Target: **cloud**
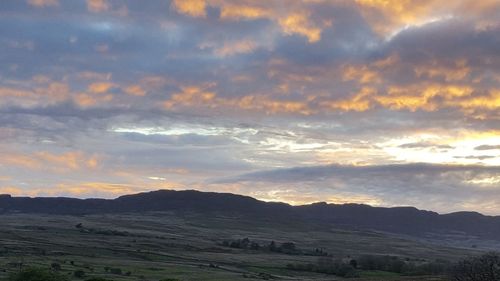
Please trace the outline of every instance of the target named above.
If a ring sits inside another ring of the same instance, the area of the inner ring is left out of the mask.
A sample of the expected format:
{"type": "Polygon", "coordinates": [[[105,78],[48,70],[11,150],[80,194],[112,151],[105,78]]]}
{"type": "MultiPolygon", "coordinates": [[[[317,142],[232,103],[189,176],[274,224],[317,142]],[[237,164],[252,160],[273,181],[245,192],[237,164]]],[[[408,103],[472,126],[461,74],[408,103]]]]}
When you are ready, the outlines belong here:
{"type": "Polygon", "coordinates": [[[200,46],[201,49],[205,49],[207,48],[214,49],[214,54],[219,57],[226,57],[235,55],[240,54],[244,54],[253,52],[257,47],[256,42],[248,39],[240,40],[233,42],[224,42],[222,46],[217,46],[217,44],[208,42],[204,43],[200,46]]]}
{"type": "Polygon", "coordinates": [[[206,15],[206,4],[205,0],[175,0],[173,1],[172,2],[172,7],[177,11],[180,13],[186,14],[195,17],[205,17],[206,15]]]}
{"type": "Polygon", "coordinates": [[[479,160],[492,159],[496,158],[496,156],[488,155],[470,155],[466,156],[455,156],[455,158],[470,159],[475,159],[479,160]]]}
{"type": "Polygon", "coordinates": [[[97,83],[93,83],[88,86],[88,91],[95,94],[100,94],[108,92],[111,88],[115,87],[115,84],[107,82],[99,82],[97,83]]]}
{"type": "Polygon", "coordinates": [[[105,12],[109,10],[111,6],[108,2],[107,0],[86,0],[87,2],[87,9],[91,12],[96,13],[105,12]]]}
{"type": "Polygon", "coordinates": [[[59,1],[57,0],[27,0],[27,3],[30,5],[37,7],[46,7],[55,6],[59,6],[59,1]]]}
{"type": "Polygon", "coordinates": [[[297,34],[306,37],[309,43],[315,43],[321,39],[322,26],[331,26],[331,21],[325,21],[320,27],[311,21],[311,15],[302,6],[298,1],[288,7],[281,7],[278,11],[276,8],[276,3],[257,2],[235,1],[227,1],[195,0],[181,1],[173,0],[172,5],[173,9],[180,13],[195,17],[207,17],[206,7],[215,7],[220,9],[220,19],[232,21],[267,19],[276,23],[281,29],[284,34],[289,35],[297,34]]]}
{"type": "Polygon", "coordinates": [[[40,151],[33,153],[23,153],[7,152],[3,152],[4,157],[0,161],[0,165],[10,165],[28,169],[53,171],[60,172],[84,169],[96,169],[99,164],[99,157],[96,155],[86,155],[82,152],[78,151],[73,151],[57,154],[45,151],[40,151]]]}
{"type": "MultiPolygon", "coordinates": [[[[368,198],[378,205],[388,206],[409,205],[441,211],[459,210],[468,209],[467,202],[481,198],[487,202],[488,207],[475,206],[475,209],[489,213],[494,212],[499,205],[497,201],[489,196],[498,195],[498,191],[493,187],[500,181],[500,167],[490,167],[478,165],[442,165],[417,163],[409,164],[373,165],[367,166],[333,165],[288,168],[263,171],[245,174],[236,177],[215,180],[211,184],[231,184],[238,183],[265,192],[269,190],[280,190],[286,186],[293,191],[302,190],[309,196],[313,194],[323,194],[332,198],[344,196],[348,198],[358,196],[368,198]]],[[[305,201],[297,191],[294,195],[296,201],[305,201]]]]}
{"type": "Polygon", "coordinates": [[[305,36],[308,40],[309,43],[313,43],[319,41],[321,38],[321,29],[316,27],[308,22],[309,15],[298,13],[293,13],[295,14],[290,14],[283,18],[279,20],[279,23],[282,28],[284,33],[289,35],[294,34],[299,34],[305,36]]]}
{"type": "Polygon", "coordinates": [[[413,177],[417,177],[420,175],[430,175],[443,174],[449,172],[470,172],[479,174],[482,173],[500,173],[500,167],[493,167],[474,165],[442,165],[419,163],[413,164],[372,165],[366,166],[354,166],[332,165],[322,166],[300,167],[285,169],[281,169],[251,173],[239,176],[233,179],[229,179],[228,182],[237,181],[264,181],[273,182],[316,181],[331,177],[342,176],[353,176],[357,174],[365,176],[374,175],[378,176],[392,174],[396,177],[402,175],[413,177]]]}
{"type": "Polygon", "coordinates": [[[0,114],[0,146],[5,155],[1,161],[2,186],[43,194],[44,189],[51,194],[107,195],[139,189],[155,189],[155,183],[174,183],[179,187],[239,192],[268,200],[285,200],[296,203],[327,199],[333,202],[362,202],[380,205],[408,204],[442,211],[479,208],[492,214],[500,210],[494,185],[498,180],[497,171],[486,169],[500,166],[500,158],[494,149],[499,142],[500,116],[499,4],[496,0],[477,1],[461,0],[446,4],[433,0],[377,1],[276,1],[224,0],[154,1],[139,5],[133,1],[31,1],[11,1],[2,7],[4,16],[0,17],[0,114]],[[73,188],[85,183],[104,183],[88,185],[89,193],[73,188]],[[206,184],[215,178],[234,181],[206,184]],[[250,174],[256,171],[268,171],[272,175],[250,174]],[[279,173],[295,181],[279,180],[279,173]],[[98,168],[91,168],[93,156],[98,168]]]}
{"type": "Polygon", "coordinates": [[[424,148],[428,148],[447,149],[452,149],[455,147],[445,144],[437,144],[429,142],[416,142],[412,143],[407,143],[400,145],[399,146],[399,147],[404,148],[417,148],[415,149],[424,148]]]}
{"type": "Polygon", "coordinates": [[[482,145],[475,147],[475,150],[493,150],[500,149],[500,145],[482,145]]]}
{"type": "Polygon", "coordinates": [[[137,85],[130,85],[123,90],[128,94],[136,96],[145,96],[146,94],[146,92],[141,86],[137,85]]]}

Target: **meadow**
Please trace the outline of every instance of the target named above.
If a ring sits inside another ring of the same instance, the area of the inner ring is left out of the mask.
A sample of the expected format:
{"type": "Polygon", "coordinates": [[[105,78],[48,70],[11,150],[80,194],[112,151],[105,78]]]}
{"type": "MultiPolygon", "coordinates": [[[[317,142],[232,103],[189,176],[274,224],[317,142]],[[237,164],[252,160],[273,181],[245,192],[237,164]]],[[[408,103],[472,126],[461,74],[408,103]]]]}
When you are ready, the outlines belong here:
{"type": "MultiPolygon", "coordinates": [[[[85,280],[95,276],[118,281],[142,280],[146,281],[175,280],[340,280],[343,278],[329,274],[292,270],[286,265],[316,263],[321,257],[317,252],[326,253],[332,259],[342,260],[351,259],[364,255],[388,255],[398,257],[417,264],[437,260],[453,261],[461,257],[475,254],[475,250],[443,246],[380,232],[337,229],[331,226],[288,221],[277,222],[264,219],[253,219],[237,216],[163,212],[142,214],[107,214],[76,216],[32,214],[4,214],[0,216],[0,280],[23,268],[38,267],[56,270],[74,280],[85,280]],[[280,252],[268,251],[266,246],[273,241],[278,245],[292,242],[297,252],[280,252]],[[259,245],[259,249],[239,248],[231,247],[231,241],[238,241],[245,238],[259,245]]],[[[396,273],[376,270],[359,270],[359,276],[348,280],[445,280],[445,276],[402,276],[396,273]]]]}

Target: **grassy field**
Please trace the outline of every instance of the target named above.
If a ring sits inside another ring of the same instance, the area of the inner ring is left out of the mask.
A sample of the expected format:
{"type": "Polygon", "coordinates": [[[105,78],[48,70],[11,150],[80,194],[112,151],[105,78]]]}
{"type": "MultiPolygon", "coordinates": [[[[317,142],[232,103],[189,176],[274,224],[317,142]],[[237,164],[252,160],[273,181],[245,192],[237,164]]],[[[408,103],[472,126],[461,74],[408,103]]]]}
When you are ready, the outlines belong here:
{"type": "MultiPolygon", "coordinates": [[[[306,250],[322,249],[340,259],[368,254],[392,255],[417,260],[432,260],[437,258],[452,260],[474,253],[470,250],[435,245],[376,232],[340,230],[331,227],[292,222],[273,222],[262,220],[223,216],[208,217],[192,214],[153,213],[145,215],[124,214],[116,215],[63,216],[45,215],[15,214],[0,215],[0,280],[21,267],[34,266],[49,268],[54,262],[61,266],[60,271],[77,281],[96,276],[118,281],[145,280],[156,281],[164,279],[183,280],[343,280],[336,276],[310,272],[287,270],[286,265],[290,263],[314,263],[319,257],[307,255],[293,255],[259,250],[237,249],[223,246],[222,241],[246,238],[265,244],[274,241],[278,243],[294,242],[299,249],[306,250]],[[85,272],[85,278],[77,278],[72,275],[77,269],[85,272]]],[[[361,272],[361,277],[349,280],[445,280],[439,277],[403,277],[393,273],[376,271],[361,272]]]]}

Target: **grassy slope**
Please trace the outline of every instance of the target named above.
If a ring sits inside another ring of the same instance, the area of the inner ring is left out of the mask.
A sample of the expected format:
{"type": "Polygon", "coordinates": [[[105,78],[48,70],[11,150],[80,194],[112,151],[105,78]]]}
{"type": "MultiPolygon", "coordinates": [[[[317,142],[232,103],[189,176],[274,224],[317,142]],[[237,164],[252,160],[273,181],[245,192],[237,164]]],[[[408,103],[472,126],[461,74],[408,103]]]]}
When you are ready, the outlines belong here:
{"type": "MultiPolygon", "coordinates": [[[[197,215],[176,215],[163,213],[144,215],[119,215],[67,216],[13,214],[0,216],[0,278],[17,269],[12,263],[22,262],[26,265],[34,265],[47,267],[54,262],[61,263],[64,273],[69,275],[75,270],[82,269],[90,276],[107,277],[114,280],[159,280],[163,278],[177,278],[181,280],[261,280],[269,274],[278,279],[289,280],[337,280],[340,278],[312,273],[285,270],[286,263],[316,262],[317,257],[279,254],[262,251],[253,251],[228,248],[217,245],[224,239],[236,239],[245,237],[266,243],[272,240],[279,242],[294,241],[299,249],[323,248],[339,258],[364,254],[387,254],[422,259],[433,259],[438,258],[453,259],[472,253],[468,250],[437,246],[372,232],[340,230],[325,226],[321,227],[293,222],[273,222],[243,219],[234,217],[212,217],[208,219],[197,215]],[[81,222],[85,228],[105,230],[127,231],[131,235],[123,236],[90,233],[83,233],[74,226],[81,222]],[[104,267],[119,268],[124,272],[131,271],[131,276],[118,275],[106,273],[104,267]]],[[[363,280],[426,280],[421,277],[415,279],[390,276],[384,273],[373,272],[364,274],[363,280]]]]}

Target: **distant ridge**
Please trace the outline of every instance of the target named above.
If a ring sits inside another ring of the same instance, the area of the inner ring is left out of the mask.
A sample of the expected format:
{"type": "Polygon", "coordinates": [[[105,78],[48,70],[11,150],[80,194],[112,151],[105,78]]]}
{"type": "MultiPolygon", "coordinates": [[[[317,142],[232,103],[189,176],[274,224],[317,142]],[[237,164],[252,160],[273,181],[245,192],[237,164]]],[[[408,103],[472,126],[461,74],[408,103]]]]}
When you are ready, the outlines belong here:
{"type": "Polygon", "coordinates": [[[473,212],[459,212],[441,215],[435,212],[419,210],[412,207],[401,207],[387,208],[356,204],[337,204],[317,203],[299,206],[292,206],[284,203],[264,202],[251,197],[227,193],[203,192],[192,190],[179,191],[167,190],[154,191],[122,196],[115,199],[80,199],[60,197],[13,197],[9,195],[0,195],[0,214],[11,213],[39,213],[69,215],[78,215],[108,213],[133,213],[171,211],[180,212],[191,212],[209,215],[213,213],[226,214],[263,218],[271,220],[297,220],[322,225],[331,225],[338,228],[361,229],[367,229],[421,237],[430,233],[446,235],[459,235],[500,241],[500,217],[487,216],[473,212]]]}

